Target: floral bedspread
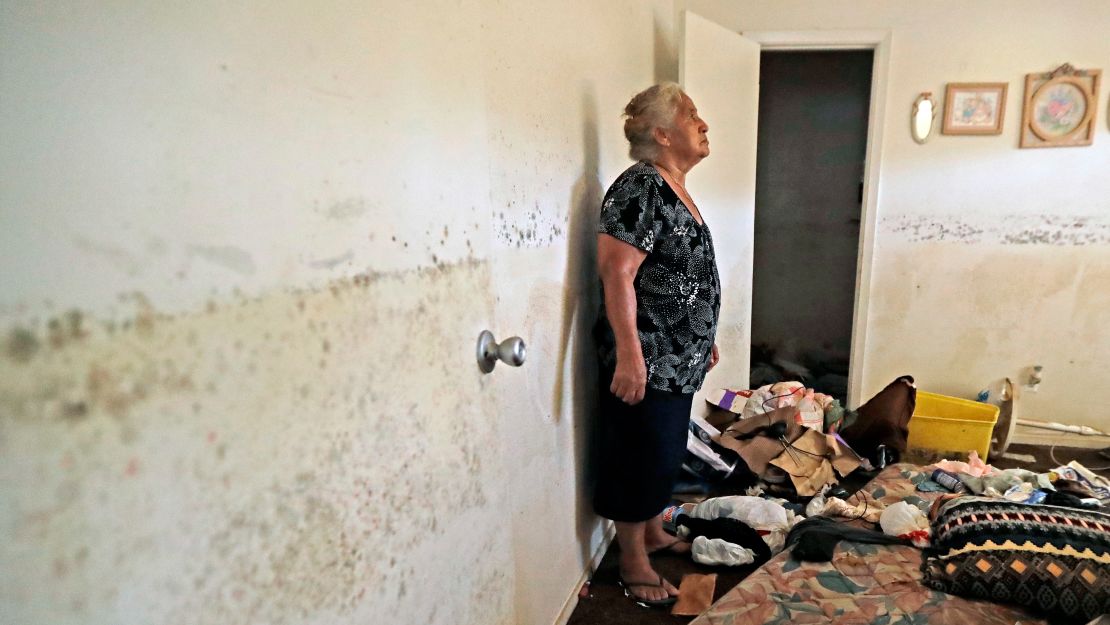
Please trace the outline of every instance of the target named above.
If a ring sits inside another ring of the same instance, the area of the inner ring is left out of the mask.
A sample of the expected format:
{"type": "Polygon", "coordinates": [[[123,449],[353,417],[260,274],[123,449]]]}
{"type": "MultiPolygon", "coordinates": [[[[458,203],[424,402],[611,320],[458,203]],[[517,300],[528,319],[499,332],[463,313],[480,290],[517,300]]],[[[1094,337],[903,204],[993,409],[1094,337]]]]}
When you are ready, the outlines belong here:
{"type": "MultiPolygon", "coordinates": [[[[921,550],[908,546],[893,546],[840,542],[831,562],[800,562],[792,559],[788,549],[777,555],[722,597],[690,625],[758,625],[828,623],[843,625],[916,625],[1001,624],[1046,625],[1047,621],[1019,607],[961,598],[927,588],[921,582],[921,550]]],[[[916,484],[928,478],[919,466],[898,464],[886,468],[848,503],[855,504],[862,498],[885,505],[905,501],[926,508],[938,494],[915,491],[916,484]]]]}

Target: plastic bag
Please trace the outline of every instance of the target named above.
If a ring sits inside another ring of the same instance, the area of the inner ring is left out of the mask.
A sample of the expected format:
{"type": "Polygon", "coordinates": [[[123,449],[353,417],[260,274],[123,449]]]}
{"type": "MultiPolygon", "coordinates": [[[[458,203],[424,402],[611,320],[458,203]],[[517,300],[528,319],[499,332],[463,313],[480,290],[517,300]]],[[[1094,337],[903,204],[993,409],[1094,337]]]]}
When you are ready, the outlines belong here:
{"type": "Polygon", "coordinates": [[[815,399],[813,390],[809,388],[797,403],[797,407],[798,411],[795,417],[796,422],[806,427],[819,431],[823,431],[824,421],[824,412],[815,399]]]}
{"type": "Polygon", "coordinates": [[[737,566],[749,564],[755,560],[755,555],[752,550],[727,542],[722,539],[711,539],[704,536],[698,536],[693,541],[691,551],[694,561],[704,565],[714,565],[737,566]]]}
{"type": "Polygon", "coordinates": [[[732,518],[742,522],[758,531],[767,532],[762,538],[773,554],[778,553],[785,545],[786,536],[792,527],[804,518],[785,508],[780,504],[760,497],[744,496],[729,496],[709,499],[694,506],[689,512],[690,516],[701,519],[732,518]]]}
{"type": "Polygon", "coordinates": [[[884,533],[891,536],[909,539],[915,546],[922,547],[929,546],[930,526],[925,514],[917,507],[903,501],[895,503],[885,508],[880,516],[879,523],[884,533]]]}
{"type": "Polygon", "coordinates": [[[992,466],[984,463],[979,457],[976,451],[973,450],[969,452],[969,458],[968,462],[948,460],[942,460],[936,463],[932,466],[954,474],[964,473],[974,477],[979,477],[992,475],[998,473],[998,470],[992,466]]]}
{"type": "Polygon", "coordinates": [[[811,499],[806,506],[805,511],[806,516],[808,517],[820,515],[824,512],[826,505],[826,494],[830,489],[832,485],[826,485],[821,488],[820,492],[811,499]]]}
{"type": "Polygon", "coordinates": [[[804,395],[805,391],[804,385],[798,382],[788,381],[764,386],[752,391],[741,413],[741,418],[746,419],[769,412],[774,409],[786,406],[795,406],[804,395]]]}

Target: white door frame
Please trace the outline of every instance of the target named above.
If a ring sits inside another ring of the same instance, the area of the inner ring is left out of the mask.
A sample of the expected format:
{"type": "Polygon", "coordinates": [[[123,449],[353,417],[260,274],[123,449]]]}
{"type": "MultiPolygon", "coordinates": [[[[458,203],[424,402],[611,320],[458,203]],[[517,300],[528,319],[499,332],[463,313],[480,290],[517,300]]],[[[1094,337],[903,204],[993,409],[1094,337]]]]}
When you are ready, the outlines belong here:
{"type": "Polygon", "coordinates": [[[860,406],[863,391],[862,387],[865,371],[865,351],[871,289],[871,278],[880,183],[881,155],[891,42],[891,32],[887,30],[828,30],[824,31],[741,31],[741,35],[760,44],[762,50],[849,50],[870,49],[874,51],[873,67],[864,175],[864,182],[854,301],[847,406],[860,406]]]}

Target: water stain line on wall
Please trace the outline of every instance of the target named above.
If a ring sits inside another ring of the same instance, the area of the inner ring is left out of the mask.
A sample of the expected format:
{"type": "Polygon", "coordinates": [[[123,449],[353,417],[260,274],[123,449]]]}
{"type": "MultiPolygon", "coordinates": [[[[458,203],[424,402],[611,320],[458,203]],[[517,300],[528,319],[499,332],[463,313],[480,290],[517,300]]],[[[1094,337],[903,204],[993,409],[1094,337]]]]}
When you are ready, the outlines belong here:
{"type": "Polygon", "coordinates": [[[895,216],[882,219],[880,223],[880,234],[888,235],[891,239],[912,242],[953,242],[969,244],[1038,245],[1075,246],[1110,244],[1110,216],[1010,215],[971,219],[959,216],[895,216]]]}

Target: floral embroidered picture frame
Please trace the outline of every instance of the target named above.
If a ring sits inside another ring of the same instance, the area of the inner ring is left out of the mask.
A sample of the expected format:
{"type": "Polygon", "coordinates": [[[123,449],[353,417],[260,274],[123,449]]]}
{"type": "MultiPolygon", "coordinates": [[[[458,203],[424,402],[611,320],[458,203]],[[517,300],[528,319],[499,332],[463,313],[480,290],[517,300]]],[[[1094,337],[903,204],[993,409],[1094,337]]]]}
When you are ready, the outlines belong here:
{"type": "Polygon", "coordinates": [[[1021,148],[1086,146],[1092,144],[1095,128],[1097,101],[1101,70],[1078,70],[1067,63],[1050,72],[1027,74],[1020,144],[1021,148]]]}
{"type": "Polygon", "coordinates": [[[941,133],[948,135],[996,135],[1002,132],[1008,83],[948,83],[946,90],[945,106],[941,133]]]}

